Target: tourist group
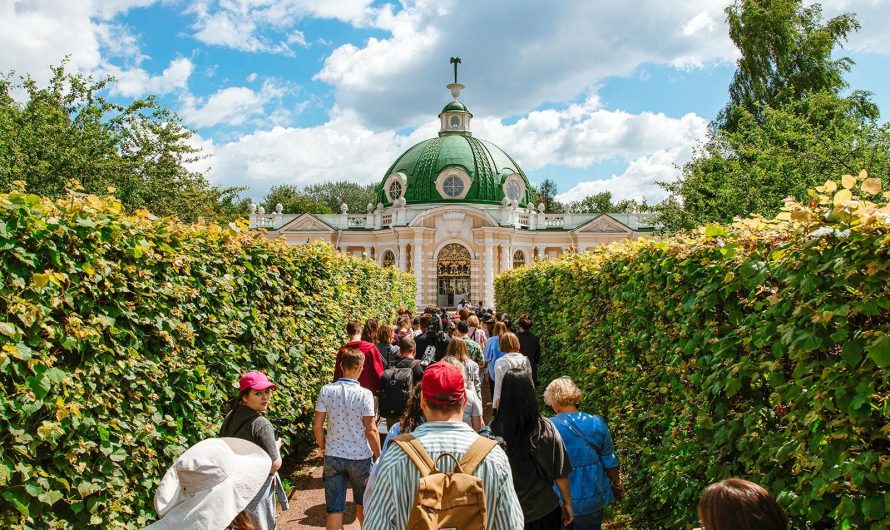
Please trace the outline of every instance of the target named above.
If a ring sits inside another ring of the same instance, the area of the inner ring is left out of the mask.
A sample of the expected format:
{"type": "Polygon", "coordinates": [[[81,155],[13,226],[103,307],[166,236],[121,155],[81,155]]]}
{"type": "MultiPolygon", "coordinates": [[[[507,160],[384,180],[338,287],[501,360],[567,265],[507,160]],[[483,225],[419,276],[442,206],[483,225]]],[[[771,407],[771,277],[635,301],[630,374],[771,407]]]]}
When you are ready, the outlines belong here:
{"type": "MultiPolygon", "coordinates": [[[[582,394],[569,376],[558,377],[546,386],[543,399],[555,414],[550,418],[542,416],[536,399],[537,367],[541,354],[539,338],[532,333],[533,322],[524,314],[514,324],[508,316],[462,302],[455,314],[430,306],[417,318],[403,307],[395,324],[353,320],[345,325],[346,342],[336,356],[334,381],[320,389],[313,425],[315,441],[324,455],[323,478],[328,530],[342,529],[349,487],[359,523],[366,530],[412,529],[501,530],[600,529],[605,505],[624,496],[618,458],[609,429],[601,417],[578,409],[582,394]],[[487,425],[482,412],[490,405],[494,414],[487,425]]],[[[149,529],[274,530],[278,505],[287,510],[287,497],[277,473],[281,465],[280,442],[273,425],[264,415],[276,386],[264,373],[253,371],[240,377],[238,394],[233,399],[218,438],[203,440],[185,451],[167,471],[154,497],[159,518],[149,529]]],[[[708,486],[698,504],[699,526],[707,530],[786,530],[787,517],[767,491],[753,482],[732,478],[708,486]]]]}

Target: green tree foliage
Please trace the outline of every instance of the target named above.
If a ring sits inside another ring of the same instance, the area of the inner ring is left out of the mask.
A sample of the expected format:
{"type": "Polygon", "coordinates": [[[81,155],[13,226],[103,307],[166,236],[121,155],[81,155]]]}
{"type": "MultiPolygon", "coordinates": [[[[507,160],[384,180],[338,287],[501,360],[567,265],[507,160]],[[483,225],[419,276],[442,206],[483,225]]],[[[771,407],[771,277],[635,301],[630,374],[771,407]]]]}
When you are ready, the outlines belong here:
{"type": "Polygon", "coordinates": [[[570,203],[565,209],[574,213],[629,213],[636,212],[647,211],[651,208],[644,202],[640,203],[632,199],[625,199],[618,201],[613,201],[612,192],[606,191],[585,197],[581,200],[570,203]]]}
{"type": "Polygon", "coordinates": [[[155,519],[152,496],[167,467],[191,444],[218,433],[227,399],[237,391],[233,384],[240,374],[252,369],[265,370],[278,385],[269,414],[289,421],[281,428],[287,453],[308,447],[314,400],[321,385],[330,381],[337,348],[345,339],[343,327],[348,318],[392,320],[399,305],[413,307],[416,283],[410,274],[380,267],[371,261],[345,257],[324,243],[294,247],[247,230],[245,225],[186,224],[169,218],[158,219],[145,212],[128,215],[118,201],[75,193],[56,201],[20,192],[0,194],[0,377],[0,529],[143,528],[155,519]]]}
{"type": "Polygon", "coordinates": [[[65,62],[60,66],[52,68],[53,76],[48,85],[41,88],[29,75],[16,82],[12,73],[0,77],[0,191],[10,191],[15,180],[25,181],[27,191],[46,197],[64,197],[69,180],[77,180],[87,192],[102,193],[113,186],[115,195],[129,212],[145,207],[157,215],[175,215],[189,222],[199,218],[227,220],[246,212],[246,203],[237,197],[242,188],[221,189],[211,186],[202,174],[187,169],[187,164],[201,158],[201,154],[186,143],[193,133],[183,126],[179,118],[151,97],[123,105],[109,101],[101,95],[114,81],[110,78],[96,81],[89,77],[65,72],[65,62]],[[15,92],[27,93],[27,101],[19,103],[12,97],[15,92]]]}
{"type": "Polygon", "coordinates": [[[847,176],[838,184],[829,180],[801,204],[790,201],[776,219],[751,218],[726,226],[712,224],[691,234],[656,240],[624,241],[558,260],[546,260],[498,275],[495,282],[497,308],[512,315],[529,313],[542,340],[544,380],[571,374],[585,394],[581,408],[604,416],[611,427],[626,476],[629,497],[620,508],[633,518],[633,529],[687,529],[695,525],[697,502],[705,485],[732,476],[751,479],[767,488],[790,515],[792,528],[882,530],[890,526],[890,461],[887,457],[887,419],[890,415],[890,206],[878,178],[847,176]]]}
{"type": "Polygon", "coordinates": [[[542,203],[544,204],[546,213],[563,213],[565,210],[565,206],[555,198],[558,191],[556,183],[551,179],[547,178],[536,188],[533,195],[534,199],[534,203],[536,207],[542,203]]]}
{"type": "MultiPolygon", "coordinates": [[[[851,32],[857,31],[861,27],[852,13],[841,14],[823,23],[821,6],[817,4],[804,6],[802,0],[736,0],[726,10],[730,38],[742,54],[737,63],[737,69],[729,89],[730,101],[717,119],[718,127],[726,132],[738,130],[744,111],[759,123],[764,123],[766,109],[779,107],[785,103],[801,100],[811,93],[828,92],[837,94],[848,86],[843,77],[853,63],[848,57],[832,58],[833,50],[844,43],[851,32]]],[[[876,110],[873,104],[865,113],[875,118],[876,110]]]]}
{"type": "Polygon", "coordinates": [[[880,125],[878,110],[866,92],[854,91],[846,96],[841,92],[848,86],[843,76],[852,63],[847,57],[833,58],[831,52],[859,27],[853,14],[842,14],[823,23],[820,5],[804,6],[801,0],[738,0],[726,9],[732,39],[741,52],[737,70],[730,88],[730,101],[712,125],[707,139],[684,169],[678,182],[663,184],[672,196],[660,206],[662,225],[669,231],[692,228],[708,222],[730,222],[734,217],[757,213],[772,217],[786,195],[802,199],[806,191],[837,171],[841,167],[854,174],[865,168],[873,176],[887,181],[890,139],[887,124],[880,125]]]}
{"type": "Polygon", "coordinates": [[[339,212],[341,203],[346,203],[350,212],[365,212],[368,203],[376,204],[376,194],[374,184],[363,185],[348,181],[332,181],[323,183],[310,185],[303,188],[302,193],[307,199],[325,206],[332,212],[339,212]]]}
{"type": "Polygon", "coordinates": [[[293,214],[300,214],[305,213],[320,214],[333,213],[329,207],[322,203],[317,202],[303,194],[297,186],[293,185],[281,185],[279,186],[273,186],[263,200],[261,204],[267,212],[275,211],[277,204],[282,204],[284,213],[293,214]]]}

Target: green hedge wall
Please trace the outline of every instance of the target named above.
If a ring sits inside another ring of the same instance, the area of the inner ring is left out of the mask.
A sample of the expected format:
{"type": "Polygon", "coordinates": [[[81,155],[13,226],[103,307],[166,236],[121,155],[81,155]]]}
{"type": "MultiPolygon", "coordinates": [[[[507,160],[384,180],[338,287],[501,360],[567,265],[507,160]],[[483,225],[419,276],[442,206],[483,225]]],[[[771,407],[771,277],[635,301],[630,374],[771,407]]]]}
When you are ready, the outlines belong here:
{"type": "Polygon", "coordinates": [[[398,305],[414,306],[414,277],[367,261],[342,256],[325,244],[292,247],[247,231],[245,225],[185,224],[144,213],[126,214],[114,200],[75,194],[56,202],[21,193],[0,194],[0,375],[4,391],[0,397],[0,492],[0,528],[141,528],[153,520],[153,491],[168,466],[188,445],[217,432],[226,398],[236,393],[237,376],[250,369],[264,369],[278,385],[268,416],[293,420],[282,432],[291,449],[311,437],[311,414],[318,389],[331,378],[336,350],[344,340],[344,325],[349,317],[393,319],[398,305]]]}
{"type": "Polygon", "coordinates": [[[632,518],[634,528],[689,528],[697,525],[696,504],[705,485],[730,476],[746,477],[768,488],[792,517],[792,528],[890,528],[890,493],[888,373],[890,362],[890,212],[879,180],[845,175],[841,187],[831,181],[812,192],[810,204],[789,203],[775,220],[747,219],[728,227],[708,226],[692,235],[612,244],[590,253],[541,262],[502,274],[496,280],[497,309],[513,314],[529,313],[542,340],[544,381],[560,375],[573,375],[585,393],[583,409],[603,415],[613,431],[628,481],[629,496],[620,509],[632,518]]]}

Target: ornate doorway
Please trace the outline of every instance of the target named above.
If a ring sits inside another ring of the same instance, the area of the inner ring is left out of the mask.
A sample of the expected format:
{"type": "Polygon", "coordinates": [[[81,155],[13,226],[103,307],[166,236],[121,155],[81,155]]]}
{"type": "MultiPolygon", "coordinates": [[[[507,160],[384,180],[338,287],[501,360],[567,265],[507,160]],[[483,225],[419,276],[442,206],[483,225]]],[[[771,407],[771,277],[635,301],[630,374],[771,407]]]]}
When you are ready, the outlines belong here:
{"type": "Polygon", "coordinates": [[[437,260],[437,305],[444,307],[454,307],[462,299],[470,300],[470,283],[471,257],[469,251],[463,246],[457,243],[451,243],[442,248],[439,253],[437,260]]]}

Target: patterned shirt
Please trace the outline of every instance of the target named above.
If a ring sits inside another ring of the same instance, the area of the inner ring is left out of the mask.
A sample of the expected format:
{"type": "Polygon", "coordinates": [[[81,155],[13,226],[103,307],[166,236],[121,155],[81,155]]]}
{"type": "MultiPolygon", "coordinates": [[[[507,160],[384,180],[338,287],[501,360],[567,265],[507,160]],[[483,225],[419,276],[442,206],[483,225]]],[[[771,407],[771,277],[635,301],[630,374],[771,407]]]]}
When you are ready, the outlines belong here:
{"type": "Polygon", "coordinates": [[[478,363],[482,363],[484,359],[482,347],[475,341],[469,337],[465,336],[463,339],[467,345],[468,353],[469,358],[478,363]]]}
{"type": "Polygon", "coordinates": [[[321,390],[315,412],[327,413],[327,432],[325,436],[325,455],[354,460],[371,459],[372,453],[365,434],[363,417],[375,417],[373,394],[369,390],[360,386],[357,380],[342,378],[336,382],[326,385],[321,390]]]}
{"type": "MultiPolygon", "coordinates": [[[[374,494],[366,503],[363,530],[385,530],[406,528],[410,509],[417,492],[420,472],[399,446],[391,445],[380,463],[374,494]]],[[[516,530],[524,527],[524,517],[514,488],[509,462],[505,453],[500,447],[494,447],[473,474],[482,480],[485,494],[487,525],[488,530],[516,530]]],[[[427,422],[420,426],[412,433],[421,443],[434,462],[442,453],[449,453],[459,460],[479,436],[463,422],[427,422]]],[[[442,472],[453,471],[454,462],[446,457],[437,464],[442,472]]]]}

